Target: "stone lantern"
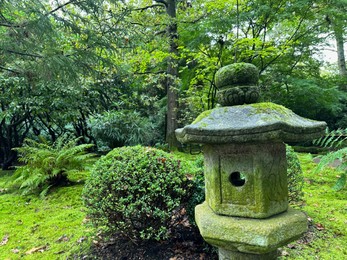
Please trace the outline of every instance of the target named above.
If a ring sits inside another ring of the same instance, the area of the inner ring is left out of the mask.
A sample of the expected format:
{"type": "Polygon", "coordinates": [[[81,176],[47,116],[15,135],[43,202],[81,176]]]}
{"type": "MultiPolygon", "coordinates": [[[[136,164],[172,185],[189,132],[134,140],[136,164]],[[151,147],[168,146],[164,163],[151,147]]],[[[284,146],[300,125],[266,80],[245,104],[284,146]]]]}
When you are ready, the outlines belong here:
{"type": "Polygon", "coordinates": [[[206,201],[195,208],[195,219],[201,234],[206,241],[212,245],[219,248],[219,259],[275,259],[277,255],[277,248],[286,244],[300,237],[307,229],[307,220],[305,214],[288,206],[288,197],[286,151],[284,142],[311,140],[322,136],[326,127],[326,123],[311,120],[300,117],[285,107],[272,103],[256,103],[260,94],[256,85],[258,80],[258,70],[254,65],[246,63],[235,63],[222,68],[216,73],[216,84],[219,90],[217,94],[218,101],[222,106],[202,113],[192,124],[176,130],[176,136],[181,143],[196,143],[203,144],[205,167],[205,189],[206,201]]]}

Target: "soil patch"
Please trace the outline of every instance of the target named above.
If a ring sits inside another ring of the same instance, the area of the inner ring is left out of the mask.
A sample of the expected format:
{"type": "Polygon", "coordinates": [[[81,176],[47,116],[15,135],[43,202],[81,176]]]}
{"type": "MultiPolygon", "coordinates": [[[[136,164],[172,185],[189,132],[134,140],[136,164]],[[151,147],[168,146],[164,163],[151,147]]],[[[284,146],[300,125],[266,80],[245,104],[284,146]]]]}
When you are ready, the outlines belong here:
{"type": "Polygon", "coordinates": [[[184,260],[182,259],[191,260],[217,260],[218,258],[216,251],[211,248],[206,242],[204,242],[197,228],[195,227],[179,225],[173,229],[173,235],[169,240],[157,242],[158,241],[150,241],[140,244],[136,244],[133,242],[123,238],[116,238],[107,243],[99,242],[95,241],[92,253],[88,256],[83,257],[83,259],[99,259],[130,260],[141,260],[146,259],[157,260],[184,260]]]}

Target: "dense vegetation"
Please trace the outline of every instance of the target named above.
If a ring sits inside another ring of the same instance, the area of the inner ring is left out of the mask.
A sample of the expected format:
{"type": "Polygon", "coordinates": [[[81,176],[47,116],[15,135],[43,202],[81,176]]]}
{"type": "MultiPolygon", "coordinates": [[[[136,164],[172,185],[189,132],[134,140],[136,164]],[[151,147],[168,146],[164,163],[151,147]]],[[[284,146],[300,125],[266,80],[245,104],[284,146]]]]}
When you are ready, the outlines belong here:
{"type": "Polygon", "coordinates": [[[0,160],[3,169],[7,169],[15,162],[17,154],[12,148],[21,146],[26,137],[36,140],[39,135],[53,142],[61,135],[68,133],[82,138],[80,142],[97,144],[96,148],[104,152],[125,145],[148,144],[152,145],[167,143],[171,149],[178,145],[173,134],[174,129],[192,121],[201,111],[214,107],[216,90],[214,76],[219,67],[236,62],[250,62],[258,67],[263,100],[283,104],[302,116],[327,121],[330,128],[347,127],[346,110],[346,70],[343,45],[346,22],[346,2],[342,0],[265,1],[261,0],[239,1],[190,1],[182,0],[134,1],[100,0],[94,1],[2,0],[0,4],[0,160]],[[338,63],[329,66],[319,57],[321,49],[327,48],[332,39],[337,42],[338,63]]]}
{"type": "Polygon", "coordinates": [[[343,259],[346,254],[346,185],[347,73],[345,55],[347,0],[191,0],[130,0],[126,1],[112,0],[0,0],[0,165],[3,171],[0,171],[0,258],[21,258],[35,259],[38,252],[48,259],[60,257],[78,257],[86,254],[92,243],[97,244],[105,239],[104,235],[119,233],[135,242],[142,240],[157,240],[161,243],[178,232],[172,230],[183,223],[196,231],[193,216],[194,206],[204,200],[203,160],[201,155],[195,156],[176,152],[187,149],[176,141],[174,130],[191,122],[203,111],[217,106],[215,74],[220,67],[237,62],[253,63],[259,70],[259,86],[262,101],[278,103],[291,109],[298,114],[312,119],[327,121],[329,128],[327,135],[313,144],[326,148],[327,155],[314,159],[319,162],[317,169],[310,154],[300,155],[301,167],[293,150],[287,146],[289,190],[290,199],[293,207],[302,207],[308,214],[310,229],[305,238],[282,249],[282,256],[292,259],[309,259],[314,254],[325,260],[332,256],[343,259]],[[322,56],[322,49],[335,48],[337,62],[327,63],[322,56]],[[96,164],[92,153],[102,157],[96,164]],[[337,46],[330,46],[333,40],[337,46]]]}
{"type": "Polygon", "coordinates": [[[127,147],[116,148],[98,161],[92,171],[89,179],[85,186],[83,196],[85,204],[88,209],[87,213],[92,222],[105,233],[113,235],[118,233],[133,240],[159,240],[167,239],[169,235],[170,227],[175,224],[172,220],[173,211],[178,211],[186,196],[189,197],[188,190],[188,181],[185,175],[186,173],[179,160],[175,159],[170,154],[154,148],[137,146],[127,147]]]}

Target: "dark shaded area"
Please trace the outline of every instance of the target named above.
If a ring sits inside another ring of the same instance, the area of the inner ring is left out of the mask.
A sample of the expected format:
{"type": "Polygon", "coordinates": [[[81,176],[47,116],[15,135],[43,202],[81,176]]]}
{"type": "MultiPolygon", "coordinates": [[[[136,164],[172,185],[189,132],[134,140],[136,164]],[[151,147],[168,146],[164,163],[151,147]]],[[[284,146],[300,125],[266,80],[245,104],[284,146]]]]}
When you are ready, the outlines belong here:
{"type": "Polygon", "coordinates": [[[149,241],[140,243],[136,243],[124,238],[115,238],[109,242],[95,241],[91,254],[78,259],[97,259],[132,260],[136,259],[143,260],[141,259],[162,260],[179,260],[184,259],[195,260],[217,260],[218,258],[216,250],[207,244],[202,238],[197,228],[189,224],[187,217],[185,217],[180,223],[173,227],[172,227],[170,239],[166,241],[149,241]]]}

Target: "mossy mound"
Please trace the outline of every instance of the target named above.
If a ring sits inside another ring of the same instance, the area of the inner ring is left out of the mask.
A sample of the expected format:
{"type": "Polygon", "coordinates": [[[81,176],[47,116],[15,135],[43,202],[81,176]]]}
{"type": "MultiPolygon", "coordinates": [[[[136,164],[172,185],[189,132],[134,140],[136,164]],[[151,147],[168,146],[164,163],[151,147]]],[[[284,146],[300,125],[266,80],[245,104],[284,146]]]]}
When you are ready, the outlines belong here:
{"type": "Polygon", "coordinates": [[[259,79],[259,72],[257,68],[257,67],[252,64],[248,63],[235,63],[223,67],[218,70],[215,77],[216,81],[216,85],[218,88],[222,88],[227,86],[238,85],[253,85],[257,83],[259,79]]]}

